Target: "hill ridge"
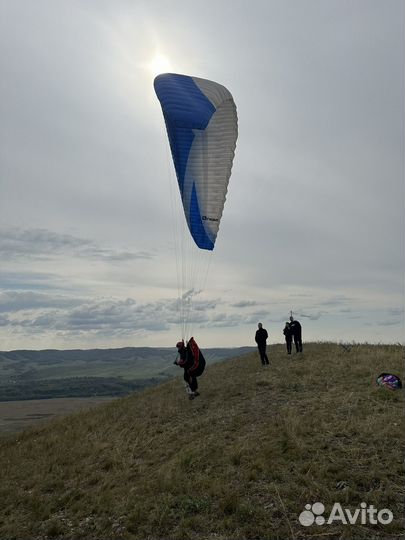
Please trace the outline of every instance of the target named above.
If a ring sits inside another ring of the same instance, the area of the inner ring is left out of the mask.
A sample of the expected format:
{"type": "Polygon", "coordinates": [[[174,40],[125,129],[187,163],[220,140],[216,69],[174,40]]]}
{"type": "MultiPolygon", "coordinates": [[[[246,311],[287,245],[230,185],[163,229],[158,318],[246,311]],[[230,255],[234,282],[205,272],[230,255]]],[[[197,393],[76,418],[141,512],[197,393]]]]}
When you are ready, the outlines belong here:
{"type": "MultiPolygon", "coordinates": [[[[137,347],[126,347],[111,349],[92,349],[84,350],[78,349],[68,350],[49,349],[39,350],[18,350],[0,353],[0,401],[36,399],[58,397],[85,397],[99,395],[126,395],[131,389],[149,387],[176,375],[178,369],[172,364],[176,354],[175,348],[137,347]]],[[[212,348],[204,349],[206,360],[210,363],[254,350],[251,346],[238,348],[212,348]]]]}

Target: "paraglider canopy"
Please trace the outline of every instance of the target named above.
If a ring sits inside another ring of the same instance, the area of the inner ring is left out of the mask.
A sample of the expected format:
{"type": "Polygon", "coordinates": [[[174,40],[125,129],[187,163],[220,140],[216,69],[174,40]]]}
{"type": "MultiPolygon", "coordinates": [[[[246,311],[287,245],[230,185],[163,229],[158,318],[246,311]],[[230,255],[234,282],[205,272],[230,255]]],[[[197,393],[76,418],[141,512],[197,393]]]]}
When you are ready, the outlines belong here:
{"type": "Polygon", "coordinates": [[[222,216],[234,155],[238,130],[236,108],[231,94],[224,86],[209,80],[178,74],[166,73],[157,76],[154,81],[154,87],[162,108],[185,216],[189,230],[195,242],[200,249],[213,250],[222,216]]]}

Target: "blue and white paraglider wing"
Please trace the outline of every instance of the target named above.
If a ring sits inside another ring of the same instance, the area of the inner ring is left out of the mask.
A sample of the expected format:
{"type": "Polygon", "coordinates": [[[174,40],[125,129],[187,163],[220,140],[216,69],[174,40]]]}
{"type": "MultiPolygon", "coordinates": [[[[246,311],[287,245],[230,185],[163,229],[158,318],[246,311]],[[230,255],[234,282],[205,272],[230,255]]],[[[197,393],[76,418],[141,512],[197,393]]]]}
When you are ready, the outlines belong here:
{"type": "Polygon", "coordinates": [[[165,121],[178,183],[185,215],[190,233],[199,248],[213,251],[221,220],[235,151],[238,130],[236,107],[231,94],[225,87],[217,83],[200,78],[168,73],[157,76],[154,82],[155,90],[161,105],[165,121]]]}

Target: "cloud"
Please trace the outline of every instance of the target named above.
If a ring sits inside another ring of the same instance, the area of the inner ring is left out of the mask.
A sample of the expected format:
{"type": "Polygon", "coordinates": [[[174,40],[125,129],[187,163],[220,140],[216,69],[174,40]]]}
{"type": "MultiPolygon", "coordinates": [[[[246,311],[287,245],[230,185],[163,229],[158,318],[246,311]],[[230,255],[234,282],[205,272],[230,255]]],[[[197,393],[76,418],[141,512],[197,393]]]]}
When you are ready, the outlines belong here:
{"type": "Polygon", "coordinates": [[[11,322],[8,318],[7,316],[0,314],[0,326],[10,326],[11,322]]]}
{"type": "Polygon", "coordinates": [[[307,318],[311,320],[319,320],[321,317],[325,312],[316,312],[318,313],[307,314],[303,313],[299,313],[298,316],[303,318],[307,318]]]}
{"type": "MultiPolygon", "coordinates": [[[[134,332],[141,331],[151,333],[169,330],[173,326],[179,326],[179,304],[178,299],[173,298],[141,303],[132,298],[121,299],[113,298],[100,298],[96,299],[30,291],[4,291],[0,295],[1,326],[7,326],[26,334],[41,332],[48,333],[57,332],[69,337],[86,333],[95,335],[104,333],[111,336],[133,335],[134,332]]],[[[224,302],[218,299],[193,301],[188,323],[204,328],[233,327],[243,324],[250,324],[251,316],[256,323],[258,316],[257,312],[252,316],[220,312],[216,309],[224,302]]]]}
{"type": "Polygon", "coordinates": [[[204,326],[214,328],[230,328],[239,326],[243,322],[243,318],[239,315],[223,313],[221,313],[212,317],[204,326]]]}
{"type": "MultiPolygon", "coordinates": [[[[139,330],[150,332],[167,330],[172,325],[178,325],[178,299],[164,299],[153,302],[139,303],[131,298],[124,299],[108,298],[91,299],[87,298],[29,292],[6,291],[0,294],[0,308],[3,326],[9,326],[27,332],[34,332],[38,331],[51,332],[55,331],[70,334],[87,332],[91,333],[106,332],[111,335],[118,334],[129,334],[139,330]]],[[[190,315],[189,323],[195,323],[216,326],[220,323],[230,325],[241,318],[214,315],[210,318],[208,314],[216,309],[217,304],[216,300],[199,301],[190,315]]]]}
{"type": "Polygon", "coordinates": [[[394,319],[390,319],[388,320],[384,320],[379,322],[378,325],[385,326],[393,326],[401,324],[402,321],[400,320],[394,319]]]}
{"type": "Polygon", "coordinates": [[[401,308],[391,308],[387,310],[387,312],[389,317],[378,322],[379,325],[384,326],[388,326],[403,325],[404,317],[404,310],[401,308]]]}
{"type": "MultiPolygon", "coordinates": [[[[160,331],[168,328],[170,323],[176,322],[172,310],[174,301],[162,301],[144,304],[139,304],[134,300],[129,298],[124,300],[116,299],[77,299],[76,304],[72,307],[61,304],[57,309],[37,309],[22,317],[15,316],[10,321],[11,325],[29,331],[54,331],[63,332],[67,334],[107,332],[111,334],[128,334],[140,329],[148,331],[160,331]]],[[[55,297],[47,303],[50,307],[56,304],[60,298],[55,297]]]]}
{"type": "Polygon", "coordinates": [[[232,307],[240,308],[251,307],[258,305],[258,302],[254,301],[241,301],[231,304],[232,307]]]}
{"type": "Polygon", "coordinates": [[[31,310],[53,308],[64,309],[76,306],[83,301],[80,299],[69,296],[55,295],[30,291],[7,291],[3,292],[0,292],[0,312],[16,312],[26,310],[31,310]]]}
{"type": "Polygon", "coordinates": [[[388,311],[388,312],[391,316],[398,317],[402,319],[404,315],[404,308],[390,308],[388,311]]]}
{"type": "Polygon", "coordinates": [[[60,288],[60,282],[57,286],[56,282],[60,279],[58,275],[54,273],[38,272],[31,271],[23,272],[0,272],[0,289],[6,290],[10,290],[12,289],[21,291],[22,290],[47,290],[56,288],[60,288]]]}
{"type": "Polygon", "coordinates": [[[68,234],[62,234],[51,231],[47,229],[23,229],[16,227],[3,227],[0,231],[0,256],[3,261],[34,260],[46,261],[60,257],[72,257],[90,259],[108,262],[120,262],[130,261],[138,259],[152,259],[153,253],[144,251],[133,252],[126,250],[119,250],[99,245],[89,239],[81,238],[68,234]]]}
{"type": "Polygon", "coordinates": [[[344,295],[336,295],[329,298],[319,302],[319,305],[328,306],[339,306],[354,302],[352,301],[354,300],[344,295]]]}

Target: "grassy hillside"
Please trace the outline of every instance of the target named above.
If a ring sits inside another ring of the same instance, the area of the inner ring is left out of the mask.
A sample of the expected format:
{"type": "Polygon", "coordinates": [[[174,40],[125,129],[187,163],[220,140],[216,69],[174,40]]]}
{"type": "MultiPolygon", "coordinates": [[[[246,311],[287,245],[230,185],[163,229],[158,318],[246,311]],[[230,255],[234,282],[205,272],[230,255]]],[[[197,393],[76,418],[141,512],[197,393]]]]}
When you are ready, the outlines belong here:
{"type": "Polygon", "coordinates": [[[404,531],[403,513],[404,485],[403,455],[404,439],[403,391],[392,392],[375,386],[375,378],[381,371],[392,371],[403,376],[403,354],[400,346],[354,346],[348,351],[334,344],[307,344],[303,354],[288,357],[281,345],[270,347],[270,369],[261,368],[257,355],[252,354],[209,367],[200,381],[201,396],[193,401],[187,401],[181,379],[171,380],[157,387],[121,399],[0,441],[0,538],[217,538],[265,538],[269,539],[304,538],[401,538],[404,531]],[[339,524],[303,526],[297,520],[306,503],[322,502],[329,511],[335,501],[353,510],[362,502],[393,511],[394,519],[390,525],[345,525],[339,524]]]}
{"type": "Polygon", "coordinates": [[[78,378],[66,378],[60,379],[40,380],[32,382],[27,381],[15,384],[0,385],[0,402],[7,401],[37,400],[67,397],[100,396],[122,396],[134,391],[138,391],[150,386],[156,385],[161,381],[157,378],[145,379],[140,379],[137,381],[130,381],[118,378],[94,377],[88,377],[78,378]]]}
{"type": "Polygon", "coordinates": [[[79,411],[98,406],[115,398],[111,396],[92,396],[94,397],[74,398],[57,398],[38,400],[0,401],[0,438],[6,434],[20,432],[33,426],[43,425],[53,419],[68,415],[79,411]]]}

